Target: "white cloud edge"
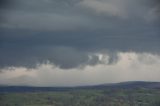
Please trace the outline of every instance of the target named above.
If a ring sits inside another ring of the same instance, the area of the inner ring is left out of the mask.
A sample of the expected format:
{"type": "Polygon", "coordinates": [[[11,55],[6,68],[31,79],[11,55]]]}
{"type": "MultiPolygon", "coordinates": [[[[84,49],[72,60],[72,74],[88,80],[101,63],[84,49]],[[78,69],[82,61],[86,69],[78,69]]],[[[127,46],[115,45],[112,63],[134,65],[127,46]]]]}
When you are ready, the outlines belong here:
{"type": "MultiPolygon", "coordinates": [[[[0,74],[0,84],[17,85],[22,85],[43,86],[70,86],[87,85],[91,85],[107,83],[119,82],[128,81],[160,81],[160,56],[148,53],[123,52],[119,52],[118,55],[119,59],[117,63],[113,64],[102,64],[100,63],[93,66],[89,65],[83,68],[63,69],[60,68],[50,63],[46,64],[36,65],[38,66],[34,69],[28,69],[24,67],[14,67],[6,69],[2,69],[2,71],[0,74]]],[[[106,55],[107,57],[107,54],[99,54],[102,55],[106,55]]]]}

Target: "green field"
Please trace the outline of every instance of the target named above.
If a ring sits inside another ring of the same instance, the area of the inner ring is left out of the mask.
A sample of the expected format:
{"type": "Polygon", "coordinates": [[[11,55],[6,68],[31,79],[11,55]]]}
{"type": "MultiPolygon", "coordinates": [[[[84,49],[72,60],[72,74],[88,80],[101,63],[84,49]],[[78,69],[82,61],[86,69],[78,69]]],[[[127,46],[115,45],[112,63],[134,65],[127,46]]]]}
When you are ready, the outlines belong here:
{"type": "Polygon", "coordinates": [[[1,93],[0,96],[0,106],[160,106],[160,90],[156,89],[149,89],[139,88],[137,89],[109,89],[99,90],[85,89],[68,91],[56,92],[57,91],[49,92],[37,92],[9,93],[1,93]]]}

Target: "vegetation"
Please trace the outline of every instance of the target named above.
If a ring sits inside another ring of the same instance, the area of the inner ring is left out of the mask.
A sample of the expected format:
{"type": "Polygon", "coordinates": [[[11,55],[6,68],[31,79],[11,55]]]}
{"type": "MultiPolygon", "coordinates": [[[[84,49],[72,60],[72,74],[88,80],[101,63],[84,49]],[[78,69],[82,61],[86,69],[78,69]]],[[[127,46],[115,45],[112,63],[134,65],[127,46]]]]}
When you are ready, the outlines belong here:
{"type": "Polygon", "coordinates": [[[141,88],[131,89],[111,89],[107,88],[109,89],[81,89],[62,91],[42,92],[20,92],[0,93],[0,106],[160,106],[160,90],[158,89],[141,88]]]}

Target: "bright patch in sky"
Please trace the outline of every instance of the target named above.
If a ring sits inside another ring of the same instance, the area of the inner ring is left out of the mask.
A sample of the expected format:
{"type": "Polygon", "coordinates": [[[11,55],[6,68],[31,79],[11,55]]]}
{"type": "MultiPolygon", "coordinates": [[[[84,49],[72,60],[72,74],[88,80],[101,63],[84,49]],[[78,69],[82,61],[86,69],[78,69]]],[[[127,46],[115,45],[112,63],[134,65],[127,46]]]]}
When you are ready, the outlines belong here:
{"type": "MultiPolygon", "coordinates": [[[[160,56],[158,55],[149,54],[143,53],[142,54],[131,52],[121,52],[119,53],[118,54],[118,60],[116,63],[112,64],[107,64],[107,58],[103,59],[103,63],[96,64],[95,66],[88,66],[70,69],[62,69],[57,66],[54,65],[49,63],[48,64],[44,64],[36,65],[38,66],[34,69],[28,69],[24,67],[14,67],[7,69],[3,69],[1,74],[0,75],[0,83],[2,84],[17,85],[23,85],[44,86],[66,86],[87,85],[91,85],[107,83],[113,82],[132,81],[159,81],[160,79],[160,56]]],[[[108,54],[104,54],[102,55],[106,55],[108,54]]]]}

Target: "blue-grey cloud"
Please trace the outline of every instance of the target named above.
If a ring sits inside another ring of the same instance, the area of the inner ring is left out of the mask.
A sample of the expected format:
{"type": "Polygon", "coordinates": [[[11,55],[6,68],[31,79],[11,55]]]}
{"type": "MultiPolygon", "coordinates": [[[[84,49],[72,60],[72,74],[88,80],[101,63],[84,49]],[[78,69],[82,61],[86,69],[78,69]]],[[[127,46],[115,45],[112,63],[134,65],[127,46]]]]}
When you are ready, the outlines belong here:
{"type": "Polygon", "coordinates": [[[2,4],[0,9],[0,13],[3,14],[3,18],[0,23],[0,67],[22,66],[29,67],[33,67],[40,63],[43,63],[48,61],[62,68],[71,68],[78,67],[84,65],[94,65],[99,63],[98,57],[94,54],[101,52],[107,51],[108,54],[114,53],[116,54],[110,55],[109,63],[113,63],[117,60],[116,53],[118,51],[130,51],[141,52],[160,53],[159,18],[159,2],[147,0],[141,0],[143,1],[135,0],[134,1],[128,0],[61,0],[19,0],[9,1],[7,2],[0,2],[4,4],[2,4]],[[92,59],[89,57],[92,56],[92,59]]]}

